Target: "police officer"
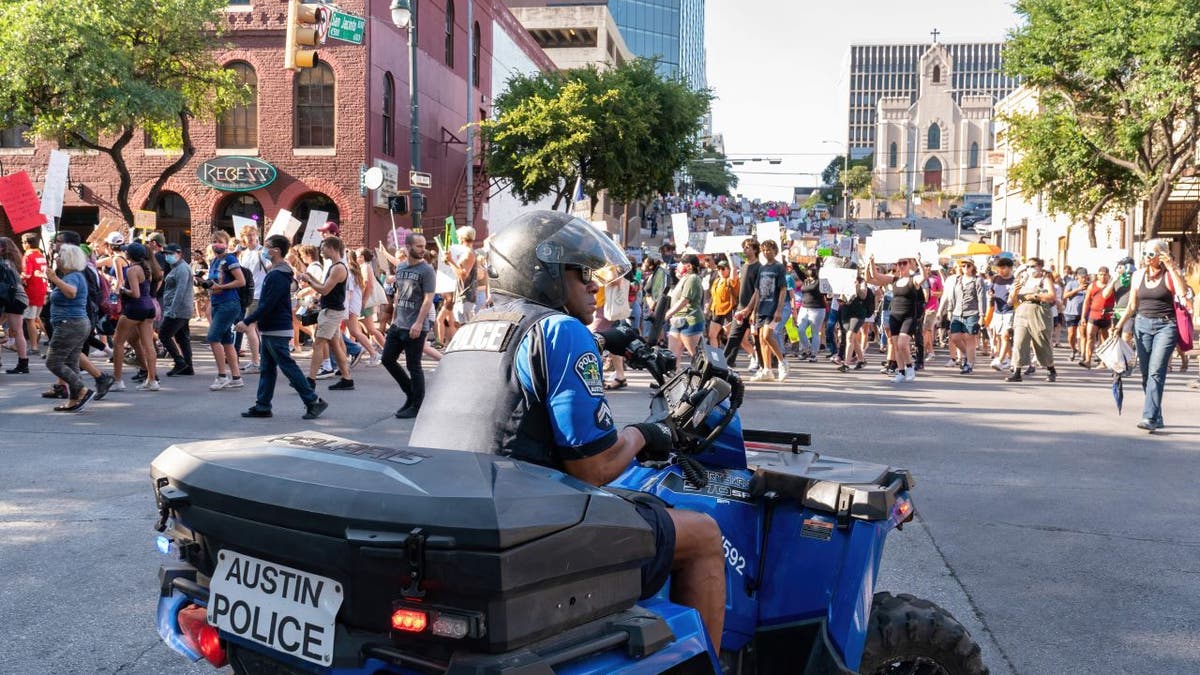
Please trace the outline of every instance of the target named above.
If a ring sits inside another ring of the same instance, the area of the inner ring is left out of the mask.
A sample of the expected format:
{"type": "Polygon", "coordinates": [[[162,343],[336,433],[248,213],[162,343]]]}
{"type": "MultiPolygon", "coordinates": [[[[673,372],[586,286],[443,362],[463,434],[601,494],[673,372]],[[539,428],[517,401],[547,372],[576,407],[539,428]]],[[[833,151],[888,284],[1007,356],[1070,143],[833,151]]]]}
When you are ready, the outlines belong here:
{"type": "MultiPolygon", "coordinates": [[[[411,446],[495,453],[557,469],[593,485],[602,486],[617,478],[639,455],[665,456],[672,447],[672,433],[661,424],[634,424],[618,431],[604,393],[599,350],[587,328],[594,316],[596,290],[626,274],[631,265],[612,240],[583,220],[553,211],[534,211],[519,217],[489,241],[488,266],[496,304],[460,328],[448,345],[413,427],[411,446]]],[[[698,609],[715,647],[719,648],[724,616],[724,562],[720,531],[712,517],[691,511],[668,509],[658,504],[634,503],[654,532],[657,554],[642,570],[642,597],[651,597],[672,574],[672,600],[698,609]]]]}

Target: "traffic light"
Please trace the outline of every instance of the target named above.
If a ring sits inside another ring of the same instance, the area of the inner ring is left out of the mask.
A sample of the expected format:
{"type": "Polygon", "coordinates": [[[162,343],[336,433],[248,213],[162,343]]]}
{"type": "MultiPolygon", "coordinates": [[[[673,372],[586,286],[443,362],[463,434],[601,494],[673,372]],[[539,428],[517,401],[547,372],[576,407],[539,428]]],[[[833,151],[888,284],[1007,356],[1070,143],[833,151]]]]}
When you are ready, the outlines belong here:
{"type": "Polygon", "coordinates": [[[329,10],[320,5],[302,3],[298,0],[289,0],[285,53],[285,69],[297,71],[304,68],[313,68],[318,62],[316,49],[307,49],[304,47],[315,47],[320,44],[329,10]]]}
{"type": "Polygon", "coordinates": [[[395,214],[404,215],[409,213],[409,202],[408,195],[395,195],[388,198],[388,206],[391,213],[395,214]]]}

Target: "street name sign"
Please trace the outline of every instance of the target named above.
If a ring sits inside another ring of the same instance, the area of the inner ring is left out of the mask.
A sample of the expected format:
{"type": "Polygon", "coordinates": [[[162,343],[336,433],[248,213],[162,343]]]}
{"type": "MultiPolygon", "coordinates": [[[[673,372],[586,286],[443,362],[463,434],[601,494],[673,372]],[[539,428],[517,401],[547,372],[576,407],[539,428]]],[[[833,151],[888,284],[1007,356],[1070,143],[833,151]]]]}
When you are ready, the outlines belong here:
{"type": "Polygon", "coordinates": [[[364,18],[337,10],[333,10],[328,26],[327,37],[341,41],[359,45],[363,44],[366,22],[364,18]]]}

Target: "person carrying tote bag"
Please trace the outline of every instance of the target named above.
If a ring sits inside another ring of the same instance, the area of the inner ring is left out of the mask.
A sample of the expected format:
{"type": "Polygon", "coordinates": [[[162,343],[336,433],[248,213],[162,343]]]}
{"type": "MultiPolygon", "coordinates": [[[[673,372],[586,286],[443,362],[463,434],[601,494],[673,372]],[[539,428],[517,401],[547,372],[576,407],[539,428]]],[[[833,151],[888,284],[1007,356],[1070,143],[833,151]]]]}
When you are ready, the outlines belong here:
{"type": "MultiPolygon", "coordinates": [[[[1176,318],[1177,302],[1173,289],[1183,289],[1184,282],[1175,263],[1170,257],[1167,241],[1160,239],[1146,241],[1143,257],[1145,266],[1133,275],[1128,309],[1119,322],[1115,333],[1120,335],[1120,328],[1133,317],[1134,323],[1134,340],[1137,351],[1145,399],[1142,418],[1136,427],[1151,432],[1163,428],[1162,399],[1168,365],[1180,340],[1180,321],[1176,318]]],[[[1190,329],[1190,316],[1187,320],[1190,329]]]]}

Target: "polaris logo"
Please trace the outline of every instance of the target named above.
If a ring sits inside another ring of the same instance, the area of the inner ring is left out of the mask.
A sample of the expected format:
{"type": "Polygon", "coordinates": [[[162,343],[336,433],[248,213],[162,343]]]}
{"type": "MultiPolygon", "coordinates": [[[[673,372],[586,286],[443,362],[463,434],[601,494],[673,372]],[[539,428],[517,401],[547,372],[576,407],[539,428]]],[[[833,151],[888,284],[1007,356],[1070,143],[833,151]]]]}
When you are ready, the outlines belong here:
{"type": "Polygon", "coordinates": [[[430,456],[408,450],[370,444],[311,436],[291,434],[274,438],[269,441],[275,443],[283,443],[295,447],[322,450],[355,457],[366,457],[406,465],[414,465],[430,456]]]}

